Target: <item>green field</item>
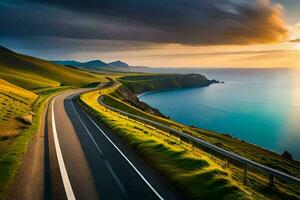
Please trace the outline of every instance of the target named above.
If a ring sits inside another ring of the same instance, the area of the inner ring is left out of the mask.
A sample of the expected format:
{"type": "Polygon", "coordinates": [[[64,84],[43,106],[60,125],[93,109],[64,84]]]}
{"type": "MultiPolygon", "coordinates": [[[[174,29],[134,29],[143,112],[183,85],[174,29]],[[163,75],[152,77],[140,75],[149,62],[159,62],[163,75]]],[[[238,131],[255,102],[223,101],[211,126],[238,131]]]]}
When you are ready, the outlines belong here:
{"type": "Polygon", "coordinates": [[[196,74],[188,74],[184,75],[180,74],[149,74],[145,75],[141,74],[142,75],[133,75],[121,77],[118,80],[128,88],[132,93],[137,94],[149,91],[160,90],[165,89],[163,90],[170,89],[192,87],[196,87],[207,86],[212,82],[202,75],[196,74]]]}
{"type": "MultiPolygon", "coordinates": [[[[108,109],[97,103],[97,99],[99,95],[106,95],[103,101],[111,106],[139,116],[166,124],[187,131],[202,138],[215,142],[220,141],[228,145],[235,145],[236,149],[240,144],[241,152],[246,148],[249,152],[263,153],[265,161],[272,162],[276,162],[277,155],[258,148],[253,150],[253,145],[246,144],[238,140],[222,135],[194,128],[184,126],[166,119],[159,118],[152,116],[108,95],[115,92],[117,88],[112,89],[108,89],[101,92],[96,91],[81,95],[81,103],[85,109],[96,117],[99,121],[107,126],[122,138],[136,151],[145,159],[148,164],[153,166],[158,172],[164,174],[169,181],[182,190],[193,199],[300,199],[299,187],[281,182],[276,181],[276,187],[272,187],[268,186],[268,178],[262,174],[250,170],[248,177],[248,182],[246,186],[243,185],[243,173],[242,168],[235,166],[226,167],[227,161],[220,158],[213,157],[203,149],[197,149],[193,154],[190,145],[179,140],[175,137],[170,137],[169,134],[149,126],[146,126],[127,117],[114,112],[109,112],[108,109]],[[199,130],[203,131],[200,136],[199,130]]],[[[289,165],[287,168],[296,174],[299,166],[289,165]]],[[[285,164],[290,162],[282,158],[285,164]]],[[[280,168],[284,168],[283,164],[280,168]]]]}

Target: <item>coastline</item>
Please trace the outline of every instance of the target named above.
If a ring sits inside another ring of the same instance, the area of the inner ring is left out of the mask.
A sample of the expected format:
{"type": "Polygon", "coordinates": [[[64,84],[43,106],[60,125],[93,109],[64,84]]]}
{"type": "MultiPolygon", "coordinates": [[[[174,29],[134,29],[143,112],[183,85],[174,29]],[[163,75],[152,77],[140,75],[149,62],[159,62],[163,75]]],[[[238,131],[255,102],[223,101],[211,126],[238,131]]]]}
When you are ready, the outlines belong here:
{"type": "Polygon", "coordinates": [[[141,97],[147,94],[157,92],[161,90],[152,90],[154,91],[143,92],[145,93],[135,94],[135,95],[139,100],[140,98],[141,97]]]}
{"type": "MultiPolygon", "coordinates": [[[[278,156],[282,157],[282,153],[284,153],[285,152],[280,153],[262,146],[258,144],[239,138],[229,133],[222,132],[218,132],[213,130],[202,128],[195,125],[188,125],[177,121],[173,119],[174,121],[175,122],[179,123],[185,126],[197,129],[206,131],[220,135],[224,136],[229,137],[234,140],[236,140],[240,142],[245,143],[249,145],[255,146],[255,147],[267,152],[276,154],[278,156]]],[[[170,89],[156,90],[150,91],[135,95],[139,100],[140,101],[144,103],[150,107],[155,109],[157,110],[164,115],[166,115],[166,113],[160,112],[162,111],[158,108],[154,107],[150,105],[146,102],[143,101],[139,98],[147,94],[163,91],[168,91],[184,89],[189,89],[187,88],[180,88],[178,89],[170,89]]],[[[294,158],[293,161],[300,163],[300,160],[294,158]]],[[[172,121],[172,118],[170,118],[171,119],[172,121]]]]}

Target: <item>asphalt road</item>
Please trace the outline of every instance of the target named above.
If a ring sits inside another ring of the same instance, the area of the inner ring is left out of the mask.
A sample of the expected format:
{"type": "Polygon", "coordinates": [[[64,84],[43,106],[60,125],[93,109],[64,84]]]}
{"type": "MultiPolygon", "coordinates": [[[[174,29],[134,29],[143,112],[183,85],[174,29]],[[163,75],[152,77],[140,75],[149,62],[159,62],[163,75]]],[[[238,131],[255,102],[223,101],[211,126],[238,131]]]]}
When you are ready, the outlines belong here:
{"type": "Polygon", "coordinates": [[[75,101],[73,97],[85,89],[81,90],[66,92],[53,99],[49,107],[47,117],[47,129],[49,161],[48,166],[50,172],[45,184],[49,186],[44,193],[48,194],[45,199],[106,199],[110,200],[127,199],[149,200],[162,199],[183,199],[185,198],[158,174],[145,164],[132,150],[127,147],[125,143],[107,129],[100,124],[98,124],[85,112],[81,108],[75,101]]]}

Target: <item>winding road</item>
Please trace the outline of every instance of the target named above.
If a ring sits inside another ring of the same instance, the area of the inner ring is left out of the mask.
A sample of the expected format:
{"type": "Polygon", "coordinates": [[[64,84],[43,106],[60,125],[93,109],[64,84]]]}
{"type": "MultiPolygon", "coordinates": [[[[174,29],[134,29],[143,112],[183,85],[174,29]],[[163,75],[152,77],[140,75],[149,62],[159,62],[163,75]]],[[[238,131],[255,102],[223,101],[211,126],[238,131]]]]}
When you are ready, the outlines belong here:
{"type": "Polygon", "coordinates": [[[46,133],[48,143],[46,153],[49,157],[45,167],[50,172],[45,174],[45,199],[83,199],[87,200],[96,199],[106,199],[110,200],[127,199],[141,199],[145,200],[166,199],[183,199],[174,188],[163,180],[160,175],[153,171],[130,149],[121,140],[100,124],[98,124],[75,102],[74,96],[91,89],[78,89],[60,94],[51,101],[47,114],[46,133]]]}

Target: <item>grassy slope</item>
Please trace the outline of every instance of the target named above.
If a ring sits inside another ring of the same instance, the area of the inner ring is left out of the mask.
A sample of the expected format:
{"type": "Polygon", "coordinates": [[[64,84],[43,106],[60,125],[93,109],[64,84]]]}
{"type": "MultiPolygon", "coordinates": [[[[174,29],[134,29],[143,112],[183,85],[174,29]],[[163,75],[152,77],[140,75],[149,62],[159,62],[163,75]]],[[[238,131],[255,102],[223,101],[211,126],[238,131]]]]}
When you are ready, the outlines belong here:
{"type": "Polygon", "coordinates": [[[122,83],[133,93],[137,94],[149,91],[165,89],[171,89],[180,88],[193,87],[208,86],[211,82],[203,76],[198,74],[188,74],[184,75],[178,74],[155,74],[149,75],[139,75],[127,76],[119,78],[118,80],[122,83]]]}
{"type": "Polygon", "coordinates": [[[8,81],[17,85],[21,86],[26,89],[32,89],[46,87],[52,87],[61,85],[78,86],[82,86],[88,84],[92,82],[100,82],[106,80],[103,76],[99,74],[93,74],[88,72],[54,64],[50,62],[40,59],[28,56],[23,55],[7,50],[0,48],[0,78],[4,79],[8,81]]]}
{"type": "Polygon", "coordinates": [[[111,95],[107,95],[103,97],[103,101],[104,103],[113,107],[127,112],[132,114],[140,116],[144,118],[164,124],[174,128],[183,127],[181,124],[175,122],[164,118],[155,116],[143,111],[136,108],[135,107],[128,104],[111,95]]]}
{"type": "Polygon", "coordinates": [[[0,79],[0,125],[1,129],[0,136],[0,160],[4,154],[8,152],[8,148],[12,143],[13,139],[18,135],[19,131],[26,127],[23,123],[18,120],[18,118],[28,113],[31,109],[32,105],[39,95],[26,90],[0,79]]]}
{"type": "Polygon", "coordinates": [[[112,112],[110,112],[102,106],[98,104],[96,99],[99,95],[98,91],[85,94],[81,96],[82,105],[103,123],[108,126],[111,130],[122,138],[135,150],[140,154],[142,158],[172,182],[177,187],[194,199],[247,199],[252,197],[244,188],[231,178],[231,170],[222,168],[207,156],[203,154],[199,157],[194,155],[193,154],[189,145],[181,142],[176,138],[170,138],[167,133],[160,131],[159,132],[154,129],[135,122],[127,118],[112,112]]]}
{"type": "Polygon", "coordinates": [[[0,136],[5,134],[9,134],[7,125],[9,124],[16,123],[15,120],[16,117],[19,117],[27,113],[30,109],[31,104],[37,99],[38,95],[32,92],[19,87],[1,79],[0,80],[0,126],[3,127],[5,123],[6,127],[5,130],[2,129],[0,136]]]}
{"type": "MultiPolygon", "coordinates": [[[[116,91],[112,94],[119,94],[114,96],[108,95],[104,96],[103,101],[107,104],[118,109],[123,110],[129,113],[137,115],[151,120],[160,122],[161,123],[184,131],[185,132],[198,137],[216,145],[244,156],[261,163],[291,174],[295,176],[300,176],[300,163],[295,161],[291,161],[284,158],[272,152],[263,149],[254,145],[249,144],[234,138],[232,138],[226,135],[219,134],[209,131],[196,128],[189,127],[170,120],[155,116],[140,110],[114,97],[121,94],[116,91]]],[[[266,185],[267,179],[264,175],[259,173],[256,171],[261,178],[257,179],[256,175],[255,175],[249,179],[249,184],[253,188],[250,190],[257,190],[261,191],[263,195],[272,196],[281,197],[281,199],[291,199],[294,195],[300,197],[300,192],[298,187],[280,182],[281,183],[277,183],[277,189],[271,189],[266,185]],[[288,196],[291,194],[292,196],[288,196]]],[[[235,171],[234,175],[236,179],[242,179],[240,168],[234,168],[233,171],[235,171]]]]}

